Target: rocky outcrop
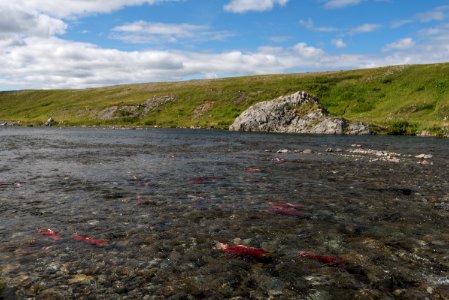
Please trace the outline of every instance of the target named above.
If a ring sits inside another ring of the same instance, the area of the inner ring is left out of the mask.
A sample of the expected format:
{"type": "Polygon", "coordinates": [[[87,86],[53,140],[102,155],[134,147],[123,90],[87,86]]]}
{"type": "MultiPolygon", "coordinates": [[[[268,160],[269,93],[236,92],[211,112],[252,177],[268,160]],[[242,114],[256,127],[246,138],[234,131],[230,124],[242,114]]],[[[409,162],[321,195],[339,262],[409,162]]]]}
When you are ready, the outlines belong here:
{"type": "Polygon", "coordinates": [[[250,107],[237,117],[233,124],[230,126],[229,130],[234,131],[247,131],[270,132],[317,134],[371,134],[367,125],[359,124],[350,124],[344,119],[331,116],[321,103],[318,98],[314,96],[302,91],[287,96],[283,96],[273,100],[258,103],[250,107]]]}
{"type": "Polygon", "coordinates": [[[177,100],[177,97],[173,95],[168,95],[166,96],[158,96],[145,100],[142,104],[132,105],[114,106],[108,107],[99,112],[96,117],[97,119],[106,120],[110,120],[125,117],[135,117],[146,116],[152,111],[161,106],[170,102],[177,100]]]}

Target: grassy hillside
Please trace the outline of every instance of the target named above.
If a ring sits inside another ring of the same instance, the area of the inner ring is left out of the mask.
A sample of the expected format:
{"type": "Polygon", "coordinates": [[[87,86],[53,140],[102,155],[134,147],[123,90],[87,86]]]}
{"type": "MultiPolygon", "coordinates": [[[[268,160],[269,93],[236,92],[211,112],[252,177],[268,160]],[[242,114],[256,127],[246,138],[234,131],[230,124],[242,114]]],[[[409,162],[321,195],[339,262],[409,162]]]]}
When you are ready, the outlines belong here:
{"type": "Polygon", "coordinates": [[[50,116],[63,125],[122,125],[180,127],[204,127],[227,128],[240,113],[254,103],[274,98],[301,90],[317,95],[332,114],[354,121],[359,121],[374,125],[383,133],[412,134],[417,131],[428,130],[440,134],[449,130],[449,63],[441,64],[399,66],[349,71],[279,75],[271,75],[166,83],[154,83],[116,86],[92,89],[76,90],[37,90],[6,92],[0,92],[0,120],[19,120],[23,124],[42,124],[50,116]],[[99,113],[108,107],[138,105],[149,99],[157,99],[166,96],[172,97],[176,100],[161,104],[146,114],[135,115],[124,112],[116,112],[112,119],[99,119],[99,113]]]}

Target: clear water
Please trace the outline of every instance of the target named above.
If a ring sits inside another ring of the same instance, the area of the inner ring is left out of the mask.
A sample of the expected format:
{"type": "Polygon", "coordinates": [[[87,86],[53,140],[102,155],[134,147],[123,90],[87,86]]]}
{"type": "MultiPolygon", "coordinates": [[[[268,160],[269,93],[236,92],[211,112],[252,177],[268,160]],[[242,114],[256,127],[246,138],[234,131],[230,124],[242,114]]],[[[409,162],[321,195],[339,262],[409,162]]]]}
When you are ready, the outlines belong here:
{"type": "Polygon", "coordinates": [[[5,286],[0,297],[24,299],[33,297],[103,299],[183,299],[204,298],[225,299],[236,297],[247,299],[311,299],[358,298],[362,299],[407,298],[414,294],[423,299],[443,299],[449,295],[449,140],[433,138],[360,136],[314,136],[238,133],[219,131],[168,129],[122,130],[86,128],[0,128],[0,280],[5,286]],[[263,259],[231,256],[214,247],[217,241],[229,244],[242,244],[267,250],[271,253],[263,259]],[[268,202],[296,203],[305,206],[302,218],[274,213],[268,202]],[[298,255],[299,251],[311,251],[317,254],[341,258],[345,263],[343,267],[327,264],[298,255]],[[101,247],[84,243],[72,238],[73,233],[107,241],[109,245],[101,247]],[[36,232],[49,227],[62,237],[57,240],[36,232]],[[420,154],[433,154],[430,159],[415,158],[420,154]],[[377,151],[388,151],[390,156],[380,156],[377,151]],[[289,153],[275,153],[281,149],[288,149],[289,153]]]}

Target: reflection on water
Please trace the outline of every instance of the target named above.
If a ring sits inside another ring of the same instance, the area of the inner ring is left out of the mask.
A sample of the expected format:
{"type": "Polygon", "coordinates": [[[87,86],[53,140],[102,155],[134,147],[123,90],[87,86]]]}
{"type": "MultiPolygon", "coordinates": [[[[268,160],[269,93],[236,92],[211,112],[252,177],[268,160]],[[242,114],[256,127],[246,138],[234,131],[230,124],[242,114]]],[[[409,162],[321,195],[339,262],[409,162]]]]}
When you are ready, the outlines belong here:
{"type": "Polygon", "coordinates": [[[221,131],[158,129],[139,130],[28,128],[0,129],[0,282],[7,284],[0,297],[21,299],[37,296],[55,298],[90,297],[104,299],[227,298],[238,297],[259,299],[276,298],[297,298],[320,299],[345,298],[378,299],[390,297],[408,299],[412,297],[442,299],[449,297],[449,170],[449,141],[445,139],[398,137],[352,137],[233,133],[221,131]],[[217,242],[260,248],[270,252],[262,259],[249,256],[230,255],[215,246],[217,242]],[[304,206],[301,210],[288,205],[284,203],[304,206]],[[51,229],[60,239],[52,235],[44,229],[51,229]],[[269,202],[282,203],[274,208],[269,202]]]}

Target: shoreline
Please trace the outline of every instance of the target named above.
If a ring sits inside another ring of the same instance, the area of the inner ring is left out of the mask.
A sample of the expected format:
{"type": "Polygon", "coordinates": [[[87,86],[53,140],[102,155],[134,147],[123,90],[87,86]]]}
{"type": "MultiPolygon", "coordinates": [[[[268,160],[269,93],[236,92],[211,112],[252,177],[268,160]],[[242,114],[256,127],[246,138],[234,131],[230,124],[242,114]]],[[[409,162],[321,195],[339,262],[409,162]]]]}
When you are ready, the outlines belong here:
{"type": "MultiPolygon", "coordinates": [[[[11,124],[3,123],[5,121],[0,121],[0,128],[62,128],[95,128],[102,129],[125,130],[133,130],[156,129],[179,129],[202,130],[211,130],[235,132],[245,132],[243,131],[231,131],[227,129],[210,127],[209,128],[203,127],[173,127],[153,126],[137,125],[139,126],[121,125],[50,125],[52,126],[44,125],[22,124],[16,124],[20,121],[11,124]]],[[[437,138],[449,138],[449,131],[445,134],[433,134],[426,130],[424,130],[415,134],[391,134],[375,132],[368,134],[349,135],[347,134],[318,134],[296,133],[275,132],[255,131],[247,131],[247,133],[272,134],[284,134],[289,135],[294,134],[304,136],[377,136],[401,136],[414,137],[437,138]]]]}

